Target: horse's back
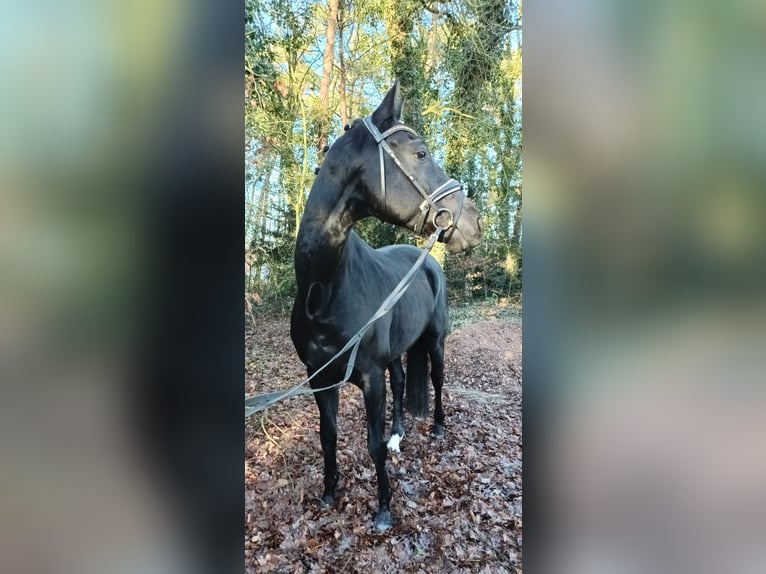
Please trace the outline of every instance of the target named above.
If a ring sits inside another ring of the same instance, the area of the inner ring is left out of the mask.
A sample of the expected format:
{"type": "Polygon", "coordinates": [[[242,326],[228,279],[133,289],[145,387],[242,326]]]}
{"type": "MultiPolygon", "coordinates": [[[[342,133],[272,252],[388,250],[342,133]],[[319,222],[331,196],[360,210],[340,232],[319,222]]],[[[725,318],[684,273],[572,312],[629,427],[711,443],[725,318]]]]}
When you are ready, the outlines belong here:
{"type": "MultiPolygon", "coordinates": [[[[411,245],[400,244],[381,247],[375,250],[378,254],[382,256],[393,266],[400,266],[404,269],[408,270],[415,263],[422,253],[422,249],[416,247],[411,245]]],[[[433,290],[434,296],[438,299],[445,289],[446,280],[442,268],[433,256],[429,254],[424,261],[422,271],[428,279],[433,290]]]]}

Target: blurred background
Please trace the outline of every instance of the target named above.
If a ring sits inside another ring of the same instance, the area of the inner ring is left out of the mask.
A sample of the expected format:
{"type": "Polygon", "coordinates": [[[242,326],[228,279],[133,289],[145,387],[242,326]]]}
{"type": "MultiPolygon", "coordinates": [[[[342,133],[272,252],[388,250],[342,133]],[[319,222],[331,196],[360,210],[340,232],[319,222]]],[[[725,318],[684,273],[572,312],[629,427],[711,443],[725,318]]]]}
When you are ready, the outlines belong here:
{"type": "Polygon", "coordinates": [[[13,3],[4,7],[0,25],[0,323],[0,458],[0,570],[7,572],[185,572],[238,569],[242,563],[242,308],[242,108],[243,6],[225,10],[198,2],[97,2],[74,0],[62,2],[13,3]]]}
{"type": "Polygon", "coordinates": [[[760,2],[606,2],[591,0],[584,2],[544,2],[525,5],[524,102],[525,141],[524,156],[525,215],[524,342],[525,490],[525,566],[533,572],[544,564],[555,572],[760,572],[766,570],[766,456],[764,300],[766,245],[763,223],[766,212],[766,70],[761,63],[766,47],[766,6],[760,2]]]}
{"type": "MultiPolygon", "coordinates": [[[[80,2],[8,5],[0,22],[0,338],[2,494],[0,500],[0,564],[4,572],[187,572],[204,569],[201,540],[219,542],[234,566],[206,569],[224,572],[242,566],[242,361],[243,151],[243,6],[206,6],[199,2],[80,2]],[[140,358],[149,355],[155,368],[146,376],[140,358]]],[[[764,187],[766,6],[754,1],[537,2],[525,8],[524,190],[525,448],[525,568],[561,572],[763,572],[766,519],[764,418],[764,187]]],[[[369,89],[384,89],[384,80],[375,74],[369,89]]]]}

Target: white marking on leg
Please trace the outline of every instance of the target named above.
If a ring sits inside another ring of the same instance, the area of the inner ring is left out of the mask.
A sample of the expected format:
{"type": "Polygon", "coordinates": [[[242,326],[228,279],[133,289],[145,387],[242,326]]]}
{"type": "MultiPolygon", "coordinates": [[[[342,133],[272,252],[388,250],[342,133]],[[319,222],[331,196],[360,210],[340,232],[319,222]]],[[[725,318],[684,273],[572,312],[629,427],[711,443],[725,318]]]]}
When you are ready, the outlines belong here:
{"type": "Polygon", "coordinates": [[[388,448],[394,452],[401,452],[399,447],[400,441],[404,437],[397,434],[393,434],[390,438],[388,444],[388,448]]]}

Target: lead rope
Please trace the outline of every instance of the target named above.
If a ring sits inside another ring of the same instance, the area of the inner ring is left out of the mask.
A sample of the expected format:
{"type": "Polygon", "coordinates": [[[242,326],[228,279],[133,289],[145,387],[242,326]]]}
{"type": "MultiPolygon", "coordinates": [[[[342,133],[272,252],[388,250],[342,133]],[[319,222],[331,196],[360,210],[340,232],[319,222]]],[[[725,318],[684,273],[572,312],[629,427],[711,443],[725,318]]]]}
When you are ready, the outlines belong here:
{"type": "Polygon", "coordinates": [[[347,343],[344,347],[309,377],[297,385],[275,396],[271,394],[246,397],[245,402],[245,419],[281,400],[300,394],[310,394],[335,388],[347,383],[354,369],[357,353],[363,337],[375,321],[387,314],[398,300],[402,297],[413,281],[415,273],[421,267],[430,251],[443,232],[450,228],[454,222],[450,221],[447,228],[437,226],[436,230],[432,233],[417,260],[372,316],[347,343]],[[314,389],[300,390],[317,375],[353,346],[343,380],[330,386],[314,389]],[[264,396],[271,397],[264,400],[264,396]]]}

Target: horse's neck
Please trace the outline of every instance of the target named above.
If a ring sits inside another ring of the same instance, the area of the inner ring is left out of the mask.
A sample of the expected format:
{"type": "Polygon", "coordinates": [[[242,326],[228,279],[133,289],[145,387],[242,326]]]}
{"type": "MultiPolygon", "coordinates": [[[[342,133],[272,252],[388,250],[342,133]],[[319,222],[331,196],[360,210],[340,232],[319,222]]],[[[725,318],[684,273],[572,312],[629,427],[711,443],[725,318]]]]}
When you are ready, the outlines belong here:
{"type": "Polygon", "coordinates": [[[300,292],[315,282],[326,283],[332,281],[343,261],[352,226],[356,218],[346,206],[339,189],[334,193],[312,189],[300,227],[296,243],[295,260],[296,278],[300,292]]]}
{"type": "Polygon", "coordinates": [[[299,288],[315,282],[325,283],[331,280],[342,262],[349,234],[347,230],[340,234],[327,232],[321,225],[314,225],[304,221],[301,225],[296,246],[295,261],[296,276],[299,288]]]}

